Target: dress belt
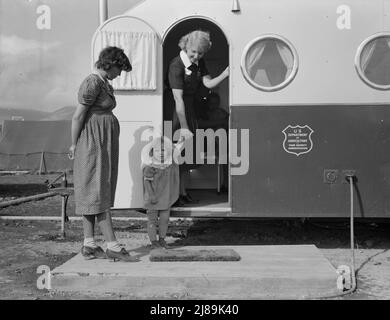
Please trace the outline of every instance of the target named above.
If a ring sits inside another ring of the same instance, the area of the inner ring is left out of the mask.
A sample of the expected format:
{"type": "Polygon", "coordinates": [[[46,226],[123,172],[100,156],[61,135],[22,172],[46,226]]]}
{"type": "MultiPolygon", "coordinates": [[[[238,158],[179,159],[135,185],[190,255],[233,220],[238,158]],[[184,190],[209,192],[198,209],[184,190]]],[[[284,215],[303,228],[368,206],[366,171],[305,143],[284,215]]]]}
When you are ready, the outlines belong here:
{"type": "Polygon", "coordinates": [[[89,110],[89,114],[106,115],[104,114],[111,115],[113,114],[112,110],[95,110],[91,109],[93,110],[89,110]]]}

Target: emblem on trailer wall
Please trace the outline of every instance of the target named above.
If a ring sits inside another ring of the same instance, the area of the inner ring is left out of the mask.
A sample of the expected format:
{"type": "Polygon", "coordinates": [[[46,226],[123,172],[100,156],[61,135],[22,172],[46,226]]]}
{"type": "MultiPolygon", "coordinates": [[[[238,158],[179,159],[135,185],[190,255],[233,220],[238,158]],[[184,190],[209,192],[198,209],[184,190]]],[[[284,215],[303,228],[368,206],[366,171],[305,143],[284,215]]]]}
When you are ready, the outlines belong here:
{"type": "Polygon", "coordinates": [[[314,131],[307,125],[302,126],[298,125],[294,126],[289,125],[282,131],[285,137],[283,142],[283,146],[284,150],[288,153],[294,154],[297,156],[307,153],[311,151],[313,147],[313,143],[311,139],[311,136],[314,131]]]}

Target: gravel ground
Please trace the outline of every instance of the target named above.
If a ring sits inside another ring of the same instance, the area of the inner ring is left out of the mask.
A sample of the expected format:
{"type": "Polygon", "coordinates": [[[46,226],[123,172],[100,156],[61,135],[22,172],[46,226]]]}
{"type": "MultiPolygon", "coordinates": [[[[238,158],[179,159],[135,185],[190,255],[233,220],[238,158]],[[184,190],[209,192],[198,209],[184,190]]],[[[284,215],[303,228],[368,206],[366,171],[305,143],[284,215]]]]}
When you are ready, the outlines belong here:
{"type": "MultiPolygon", "coordinates": [[[[73,221],[66,223],[67,236],[65,240],[59,237],[60,223],[51,221],[0,220],[0,299],[26,299],[30,300],[65,299],[131,299],[132,297],[117,295],[94,296],[81,294],[55,293],[37,289],[36,283],[38,278],[37,269],[39,265],[48,265],[51,270],[67,261],[79,252],[82,239],[82,228],[81,221],[73,221]]],[[[169,229],[169,240],[181,245],[260,245],[315,244],[335,268],[342,264],[350,264],[349,233],[348,220],[308,220],[304,221],[298,220],[202,220],[172,220],[169,229]]],[[[390,300],[390,223],[357,221],[355,228],[357,283],[358,287],[356,293],[335,299],[390,300]]],[[[26,176],[22,177],[0,176],[0,196],[4,198],[21,196],[47,192],[44,181],[57,175],[50,176],[26,176]]],[[[61,208],[60,196],[40,200],[0,209],[0,216],[14,215],[53,216],[60,216],[61,208]]],[[[130,221],[114,221],[116,235],[120,239],[131,239],[134,246],[144,246],[148,244],[145,221],[132,220],[130,221]]],[[[68,215],[74,215],[74,203],[71,196],[68,205],[68,215]]],[[[134,212],[130,211],[113,214],[130,217],[134,212]]],[[[97,237],[102,241],[101,235],[97,237]]]]}
{"type": "MultiPolygon", "coordinates": [[[[79,252],[82,239],[82,226],[80,221],[72,221],[67,224],[67,237],[63,241],[59,236],[60,224],[56,222],[18,221],[4,221],[0,221],[0,241],[2,245],[0,251],[1,260],[0,265],[0,299],[131,299],[131,297],[116,295],[93,296],[89,295],[52,293],[45,290],[38,290],[36,284],[38,276],[37,271],[38,266],[43,265],[49,266],[51,270],[65,262],[79,252]]],[[[211,220],[190,222],[182,220],[171,221],[168,240],[181,245],[216,245],[220,244],[233,245],[304,244],[315,244],[335,267],[350,263],[350,252],[349,248],[347,230],[335,230],[321,229],[316,226],[289,225],[280,221],[269,221],[265,223],[254,221],[211,220]]],[[[355,251],[358,286],[358,290],[353,294],[338,299],[390,299],[390,249],[389,228],[379,226],[375,228],[360,225],[357,229],[357,241],[360,247],[355,251]]],[[[133,221],[129,222],[115,221],[115,232],[119,239],[130,238],[135,247],[148,245],[148,240],[144,221],[133,221]]],[[[102,244],[102,235],[98,239],[102,244]]]]}

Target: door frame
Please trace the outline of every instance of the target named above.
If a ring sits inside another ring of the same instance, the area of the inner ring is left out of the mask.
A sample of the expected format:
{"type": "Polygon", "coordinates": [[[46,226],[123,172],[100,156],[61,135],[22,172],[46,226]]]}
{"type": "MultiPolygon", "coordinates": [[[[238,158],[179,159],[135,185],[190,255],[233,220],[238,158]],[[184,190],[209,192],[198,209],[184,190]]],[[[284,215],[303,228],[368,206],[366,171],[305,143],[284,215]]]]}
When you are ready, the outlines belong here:
{"type": "MultiPolygon", "coordinates": [[[[230,154],[228,154],[228,207],[216,208],[211,207],[207,206],[197,207],[178,207],[173,210],[177,212],[176,216],[192,216],[190,217],[199,216],[203,217],[206,216],[221,217],[225,217],[230,215],[232,210],[232,194],[230,169],[230,154]]],[[[230,66],[231,56],[232,58],[232,52],[231,43],[226,31],[218,22],[211,18],[206,16],[200,15],[190,15],[177,20],[166,29],[163,33],[161,38],[162,44],[162,59],[164,63],[164,44],[167,37],[170,32],[180,24],[183,22],[194,19],[198,19],[205,20],[215,25],[220,31],[223,34],[228,46],[228,61],[230,66]]],[[[228,100],[229,114],[230,116],[231,94],[232,90],[231,89],[232,82],[229,75],[228,82],[228,100]]],[[[228,144],[230,144],[230,136],[228,131],[228,140],[228,144]]],[[[229,131],[231,127],[230,118],[229,118],[229,131]]],[[[164,74],[162,80],[164,82],[164,74]]],[[[230,153],[230,147],[229,150],[230,153]]]]}

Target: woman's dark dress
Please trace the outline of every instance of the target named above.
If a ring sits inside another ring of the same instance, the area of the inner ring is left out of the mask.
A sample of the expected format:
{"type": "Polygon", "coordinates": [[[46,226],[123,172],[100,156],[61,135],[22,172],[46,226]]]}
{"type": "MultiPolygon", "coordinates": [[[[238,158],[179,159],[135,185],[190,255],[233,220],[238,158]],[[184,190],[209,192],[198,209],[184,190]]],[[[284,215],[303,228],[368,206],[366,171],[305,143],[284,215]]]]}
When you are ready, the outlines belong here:
{"type": "Polygon", "coordinates": [[[188,128],[194,135],[198,127],[197,123],[195,105],[196,96],[200,87],[202,84],[202,77],[209,74],[203,59],[199,59],[198,65],[193,64],[187,68],[185,66],[180,56],[176,56],[171,62],[168,69],[167,84],[169,90],[166,90],[165,102],[169,105],[166,107],[173,109],[172,116],[172,126],[173,134],[178,129],[180,129],[180,123],[176,112],[175,101],[174,101],[171,89],[179,89],[183,90],[183,98],[185,107],[185,111],[188,128]]]}

